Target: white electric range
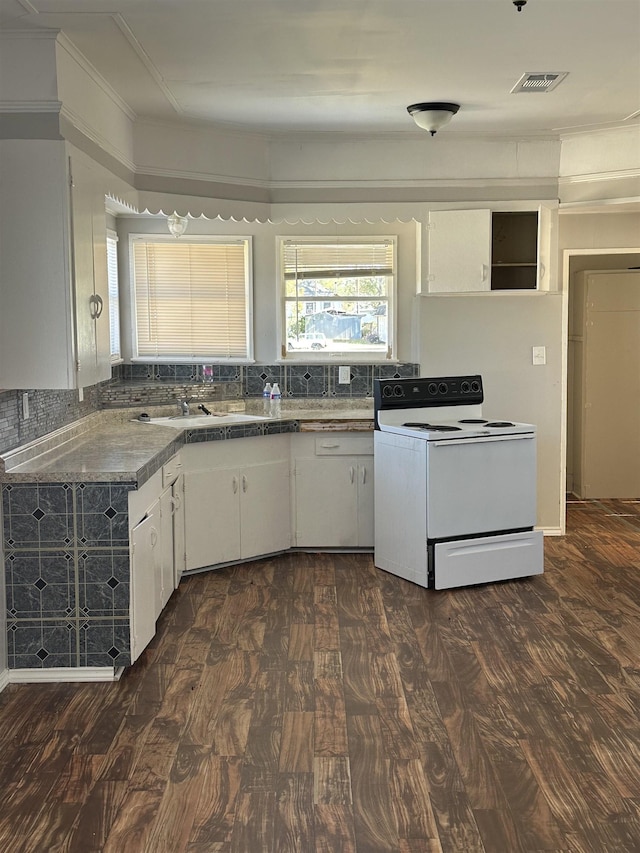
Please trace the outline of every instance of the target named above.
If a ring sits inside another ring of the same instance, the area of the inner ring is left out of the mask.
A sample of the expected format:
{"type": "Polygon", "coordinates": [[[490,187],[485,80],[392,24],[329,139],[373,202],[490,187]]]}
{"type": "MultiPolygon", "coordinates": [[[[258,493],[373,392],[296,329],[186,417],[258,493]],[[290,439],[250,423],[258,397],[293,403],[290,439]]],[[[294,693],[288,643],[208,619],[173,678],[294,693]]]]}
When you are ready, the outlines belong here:
{"type": "Polygon", "coordinates": [[[543,571],[543,535],[534,529],[536,518],[536,426],[482,415],[484,396],[481,375],[468,376],[379,380],[374,381],[375,566],[428,588],[442,589],[536,575],[543,571]]]}

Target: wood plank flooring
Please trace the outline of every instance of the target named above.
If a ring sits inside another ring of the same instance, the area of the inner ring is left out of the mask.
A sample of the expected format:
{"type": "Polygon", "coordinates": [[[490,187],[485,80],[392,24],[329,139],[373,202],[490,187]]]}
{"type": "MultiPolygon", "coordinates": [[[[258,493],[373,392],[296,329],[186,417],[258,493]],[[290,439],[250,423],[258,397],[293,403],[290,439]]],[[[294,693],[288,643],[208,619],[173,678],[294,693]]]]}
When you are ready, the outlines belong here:
{"type": "Polygon", "coordinates": [[[93,853],[476,853],[638,853],[640,849],[640,501],[574,502],[569,504],[567,537],[545,539],[545,574],[535,578],[445,592],[430,592],[375,569],[370,555],[291,554],[185,579],[170,601],[152,645],[117,684],[10,686],[0,696],[0,850],[10,853],[93,853]]]}

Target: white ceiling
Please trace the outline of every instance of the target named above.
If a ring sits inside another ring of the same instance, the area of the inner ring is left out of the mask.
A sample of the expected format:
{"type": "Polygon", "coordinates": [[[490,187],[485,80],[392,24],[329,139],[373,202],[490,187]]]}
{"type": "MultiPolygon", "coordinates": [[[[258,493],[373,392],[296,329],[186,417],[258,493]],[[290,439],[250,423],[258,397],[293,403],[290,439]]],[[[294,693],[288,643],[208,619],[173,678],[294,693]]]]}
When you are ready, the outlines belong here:
{"type": "Polygon", "coordinates": [[[640,122],[640,97],[640,0],[530,0],[520,13],[509,0],[0,0],[0,24],[5,28],[60,28],[138,117],[167,121],[191,121],[236,127],[255,132],[418,132],[405,107],[414,102],[431,100],[460,102],[461,110],[441,133],[474,133],[527,136],[622,126],[640,122]],[[558,88],[546,94],[509,94],[524,72],[569,72],[558,88]]]}

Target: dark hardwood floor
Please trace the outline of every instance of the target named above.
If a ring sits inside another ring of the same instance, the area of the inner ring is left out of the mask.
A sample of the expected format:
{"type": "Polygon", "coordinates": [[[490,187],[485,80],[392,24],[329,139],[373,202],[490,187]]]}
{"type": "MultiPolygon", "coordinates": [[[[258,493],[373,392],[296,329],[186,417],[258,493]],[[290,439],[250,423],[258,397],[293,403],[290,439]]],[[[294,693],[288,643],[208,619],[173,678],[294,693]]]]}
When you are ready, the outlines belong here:
{"type": "Polygon", "coordinates": [[[566,537],[545,539],[546,573],[536,578],[445,592],[429,592],[375,569],[370,555],[292,554],[185,579],[162,615],[156,639],[117,684],[10,686],[0,696],[0,850],[15,853],[61,851],[127,853],[441,853],[638,853],[640,849],[640,501],[571,502],[566,537]]]}

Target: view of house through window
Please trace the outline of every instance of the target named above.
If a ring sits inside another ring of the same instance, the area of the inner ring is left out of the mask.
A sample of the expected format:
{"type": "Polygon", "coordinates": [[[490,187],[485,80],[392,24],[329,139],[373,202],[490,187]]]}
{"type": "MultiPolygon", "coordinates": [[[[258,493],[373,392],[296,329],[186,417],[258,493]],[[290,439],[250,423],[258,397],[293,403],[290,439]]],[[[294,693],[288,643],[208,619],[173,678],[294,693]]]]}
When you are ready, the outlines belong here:
{"type": "Polygon", "coordinates": [[[131,238],[132,255],[133,303],[135,321],[134,357],[149,359],[193,360],[204,359],[246,359],[251,357],[251,238],[180,238],[137,235],[131,238]]]}
{"type": "Polygon", "coordinates": [[[336,353],[390,356],[392,347],[392,316],[395,275],[395,238],[327,238],[311,239],[281,238],[281,273],[284,298],[284,350],[289,356],[301,353],[336,353]]]}

